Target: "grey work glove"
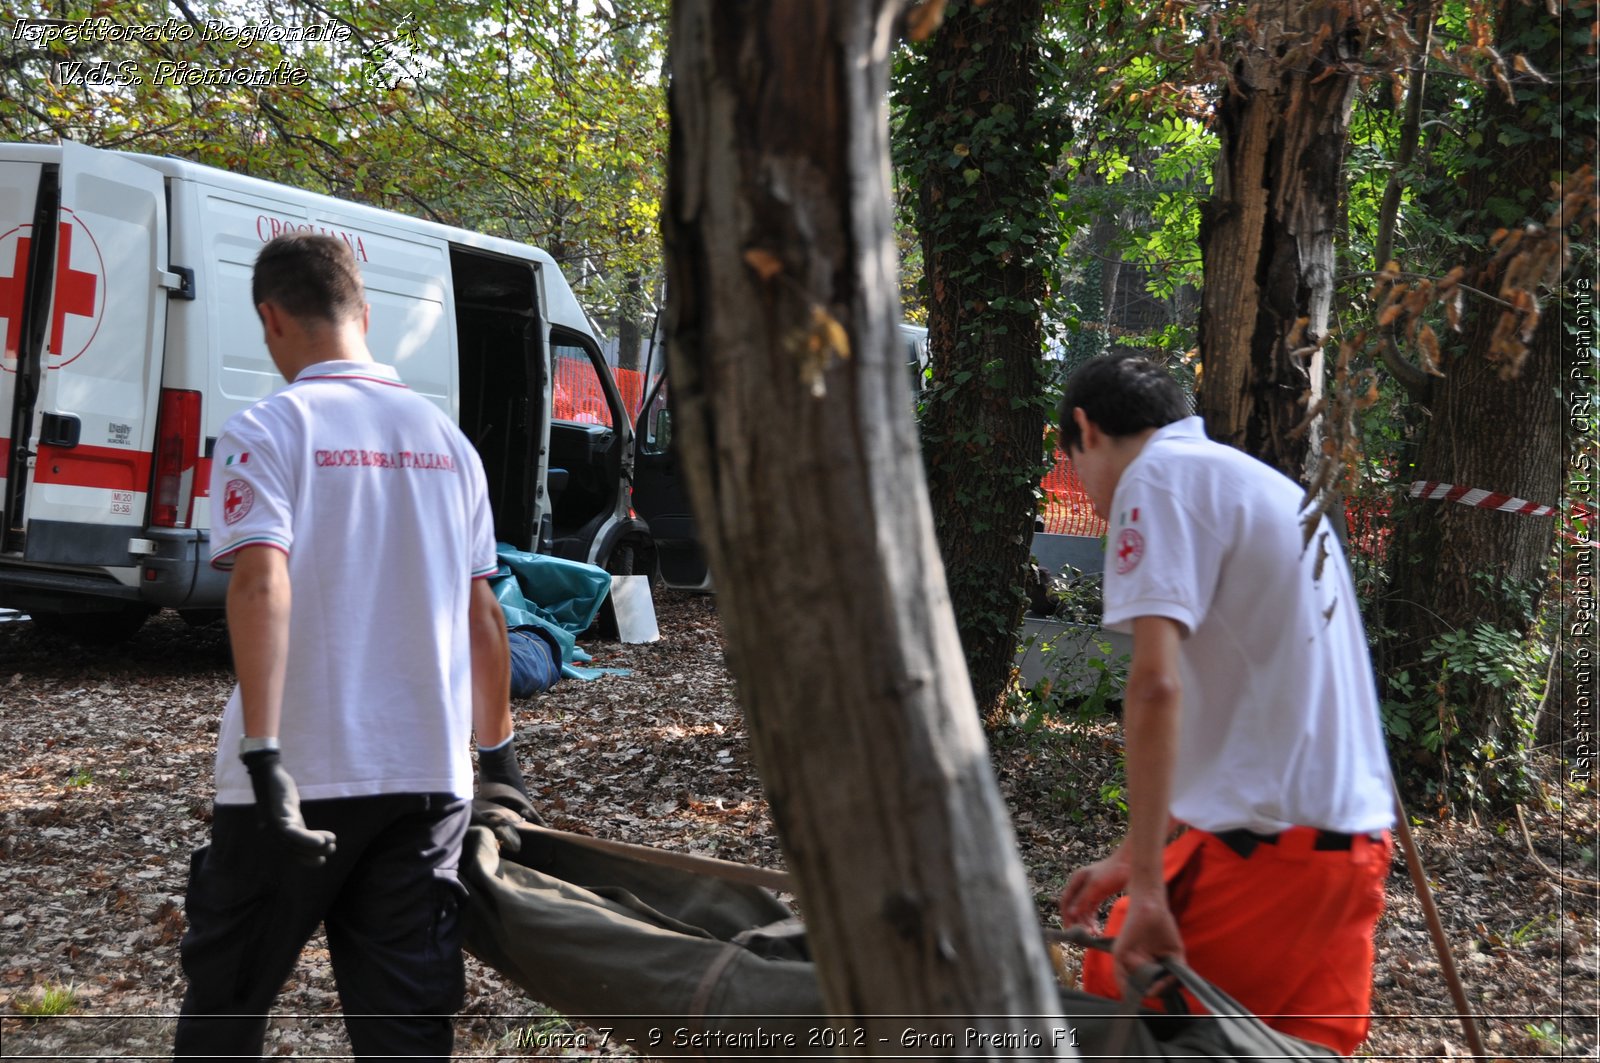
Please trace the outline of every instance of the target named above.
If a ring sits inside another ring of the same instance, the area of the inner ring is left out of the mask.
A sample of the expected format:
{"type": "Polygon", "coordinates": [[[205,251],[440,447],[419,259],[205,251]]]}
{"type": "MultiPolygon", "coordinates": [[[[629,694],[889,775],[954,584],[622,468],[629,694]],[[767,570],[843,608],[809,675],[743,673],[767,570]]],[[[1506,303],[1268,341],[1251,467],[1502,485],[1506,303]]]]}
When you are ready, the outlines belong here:
{"type": "Polygon", "coordinates": [[[277,835],[301,863],[311,866],[322,866],[335,850],[335,836],[332,832],[308,829],[303,821],[298,792],[293,779],[282,765],[280,751],[275,749],[263,749],[240,756],[249,773],[259,818],[263,826],[277,835]]]}

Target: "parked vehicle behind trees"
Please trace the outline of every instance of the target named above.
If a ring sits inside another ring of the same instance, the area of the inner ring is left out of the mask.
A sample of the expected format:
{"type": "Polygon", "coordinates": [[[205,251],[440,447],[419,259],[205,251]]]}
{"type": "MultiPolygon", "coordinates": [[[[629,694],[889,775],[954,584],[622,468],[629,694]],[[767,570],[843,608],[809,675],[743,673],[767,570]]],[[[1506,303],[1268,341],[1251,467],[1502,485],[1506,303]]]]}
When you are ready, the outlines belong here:
{"type": "MultiPolygon", "coordinates": [[[[659,558],[659,577],[665,585],[678,589],[705,591],[712,589],[705,554],[699,539],[677,448],[674,443],[670,382],[665,371],[665,348],[662,342],[655,342],[644,372],[644,396],[635,430],[637,449],[633,501],[636,512],[648,522],[655,556],[659,558]]],[[[897,329],[913,390],[919,388],[928,363],[927,329],[902,322],[897,329]]]]}

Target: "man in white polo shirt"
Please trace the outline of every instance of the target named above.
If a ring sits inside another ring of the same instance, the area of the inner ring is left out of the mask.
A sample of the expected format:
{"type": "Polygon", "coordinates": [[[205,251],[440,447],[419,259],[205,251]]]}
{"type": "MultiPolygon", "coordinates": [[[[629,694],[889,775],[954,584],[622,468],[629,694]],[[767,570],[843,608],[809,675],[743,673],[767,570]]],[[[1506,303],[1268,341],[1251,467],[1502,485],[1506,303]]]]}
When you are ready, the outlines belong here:
{"type": "Polygon", "coordinates": [[[1093,924],[1101,902],[1125,889],[1105,928],[1118,939],[1112,956],[1085,956],[1084,988],[1117,997],[1120,978],[1157,957],[1177,956],[1279,1030],[1350,1053],[1367,1034],[1374,932],[1391,854],[1392,799],[1372,671],[1351,577],[1326,519],[1304,546],[1300,487],[1262,462],[1206,438],[1182,391],[1164,368],[1140,357],[1114,356],[1091,360],[1068,380],[1061,406],[1063,444],[1097,511],[1108,520],[1103,624],[1133,636],[1133,654],[1123,702],[1130,830],[1117,851],[1070,876],[1059,902],[1064,922],[1093,924]],[[1165,845],[1174,820],[1191,829],[1165,845]]]}
{"type": "Polygon", "coordinates": [[[468,740],[476,731],[483,779],[523,787],[511,741],[505,625],[486,578],[496,571],[495,539],[481,464],[471,445],[440,410],[406,388],[392,368],[375,363],[365,344],[368,315],[359,270],[346,244],[330,237],[298,234],[269,241],[258,256],[252,286],[270,354],[289,386],[229,419],[216,443],[211,484],[213,564],[232,571],[226,608],[238,684],[224,711],[219,739],[212,841],[192,858],[182,959],[189,984],[176,1034],[177,1057],[260,1056],[269,1007],[311,934],[324,924],[351,1042],[358,1056],[449,1059],[463,985],[457,868],[473,785],[468,740]],[[382,587],[381,614],[363,615],[374,586],[382,587]]]}

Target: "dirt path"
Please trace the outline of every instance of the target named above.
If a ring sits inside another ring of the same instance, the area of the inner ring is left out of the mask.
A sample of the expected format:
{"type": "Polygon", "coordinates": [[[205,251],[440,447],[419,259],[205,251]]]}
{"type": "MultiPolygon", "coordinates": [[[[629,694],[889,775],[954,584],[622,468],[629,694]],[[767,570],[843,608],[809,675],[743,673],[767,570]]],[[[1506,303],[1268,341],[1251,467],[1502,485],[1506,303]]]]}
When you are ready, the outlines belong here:
{"type": "MultiPolygon", "coordinates": [[[[170,1049],[171,1021],[184,989],[177,953],[189,852],[206,839],[217,715],[232,683],[224,634],[162,615],[125,648],[94,651],[46,644],[27,623],[0,623],[0,1012],[6,1058],[159,1058],[170,1049]],[[64,1017],[29,1017],[49,992],[70,989],[74,1005],[64,1017]]],[[[663,642],[640,648],[583,640],[600,664],[632,668],[631,675],[562,683],[552,694],[516,705],[518,736],[530,782],[555,826],[775,867],[783,863],[747,747],[731,681],[724,670],[714,598],[667,595],[657,602],[663,642]]],[[[1516,824],[1434,824],[1417,829],[1470,993],[1484,1013],[1491,1049],[1508,1057],[1595,1058],[1598,961],[1594,903],[1562,888],[1529,857],[1516,824]]],[[[996,765],[1044,919],[1066,871],[1113,845],[1122,827],[1114,793],[1101,794],[1116,752],[1115,727],[1102,723],[1074,732],[1004,725],[993,732],[996,765]]],[[[1409,882],[1397,861],[1379,941],[1374,1028],[1363,1054],[1379,1058],[1444,1058],[1464,1051],[1437,968],[1409,882]]],[[[468,1008],[458,1024],[457,1059],[573,1055],[571,1030],[490,970],[469,960],[468,1008]]],[[[279,1001],[266,1049],[270,1055],[337,1058],[349,1053],[321,937],[308,948],[279,1001]]],[[[1564,808],[1535,812],[1528,821],[1535,845],[1545,863],[1581,878],[1595,876],[1594,795],[1567,792],[1564,808]]]]}

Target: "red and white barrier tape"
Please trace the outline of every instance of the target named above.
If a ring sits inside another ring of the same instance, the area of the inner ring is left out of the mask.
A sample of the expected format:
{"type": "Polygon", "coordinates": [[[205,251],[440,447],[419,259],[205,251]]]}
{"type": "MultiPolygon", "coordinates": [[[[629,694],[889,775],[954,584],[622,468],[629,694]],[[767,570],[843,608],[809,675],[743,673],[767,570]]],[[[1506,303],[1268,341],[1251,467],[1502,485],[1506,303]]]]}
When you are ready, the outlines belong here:
{"type": "MultiPolygon", "coordinates": [[[[1415,498],[1452,501],[1471,506],[1534,516],[1553,515],[1556,511],[1554,507],[1542,505],[1504,494],[1437,482],[1417,481],[1410,485],[1410,495],[1415,498]]],[[[1600,542],[1589,540],[1558,526],[1557,532],[1561,537],[1583,548],[1596,548],[1600,542]]],[[[1573,515],[1587,522],[1593,517],[1586,506],[1574,504],[1573,515]]]]}
{"type": "Polygon", "coordinates": [[[1535,503],[1506,494],[1436,482],[1418,481],[1410,485],[1410,495],[1415,498],[1451,501],[1478,508],[1484,508],[1533,516],[1553,515],[1556,511],[1554,507],[1535,503]]]}

